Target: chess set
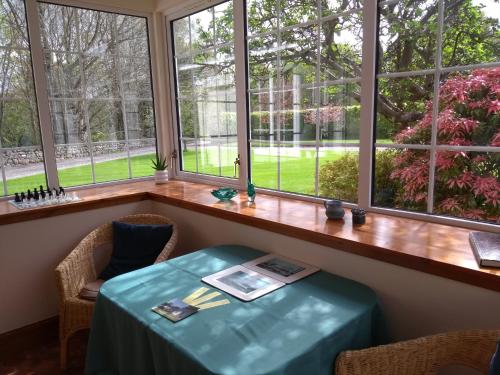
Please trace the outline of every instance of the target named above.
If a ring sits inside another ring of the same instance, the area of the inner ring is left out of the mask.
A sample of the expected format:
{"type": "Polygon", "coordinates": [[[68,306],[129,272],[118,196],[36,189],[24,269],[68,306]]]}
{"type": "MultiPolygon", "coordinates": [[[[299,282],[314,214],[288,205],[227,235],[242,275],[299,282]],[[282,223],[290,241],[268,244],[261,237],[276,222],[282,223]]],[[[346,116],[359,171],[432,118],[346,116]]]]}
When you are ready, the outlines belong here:
{"type": "Polygon", "coordinates": [[[47,187],[46,191],[40,184],[39,189],[35,187],[32,192],[29,188],[27,192],[15,193],[14,200],[8,201],[18,209],[39,208],[37,207],[56,205],[80,200],[80,199],[75,192],[67,194],[62,186],[59,189],[47,187]]]}

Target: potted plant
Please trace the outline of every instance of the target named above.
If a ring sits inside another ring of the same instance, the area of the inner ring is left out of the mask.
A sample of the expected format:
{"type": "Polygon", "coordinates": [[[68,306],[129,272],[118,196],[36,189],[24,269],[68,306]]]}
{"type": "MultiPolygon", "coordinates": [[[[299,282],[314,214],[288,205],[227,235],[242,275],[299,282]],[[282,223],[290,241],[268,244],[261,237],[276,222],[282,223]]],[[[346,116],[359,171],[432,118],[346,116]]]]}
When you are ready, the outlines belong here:
{"type": "Polygon", "coordinates": [[[168,163],[166,157],[164,157],[160,154],[156,154],[156,160],[152,160],[152,161],[153,166],[152,167],[155,171],[155,183],[158,184],[163,184],[168,182],[168,163]]]}

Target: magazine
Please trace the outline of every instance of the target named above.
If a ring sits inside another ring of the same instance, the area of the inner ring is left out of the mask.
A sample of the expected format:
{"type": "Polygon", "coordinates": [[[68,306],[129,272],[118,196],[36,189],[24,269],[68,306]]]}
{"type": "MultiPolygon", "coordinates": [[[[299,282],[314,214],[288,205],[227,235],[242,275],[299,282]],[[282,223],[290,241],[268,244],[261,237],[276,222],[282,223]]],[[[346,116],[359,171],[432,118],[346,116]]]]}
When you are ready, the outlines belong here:
{"type": "Polygon", "coordinates": [[[320,270],[319,268],[294,260],[279,256],[270,254],[237,266],[235,266],[202,278],[203,282],[218,288],[244,301],[250,301],[280,288],[285,285],[303,278],[320,270]]]}
{"type": "Polygon", "coordinates": [[[167,302],[161,304],[152,308],[153,311],[165,317],[174,322],[179,321],[195,313],[200,309],[192,305],[188,304],[177,298],[175,298],[167,302]]]}

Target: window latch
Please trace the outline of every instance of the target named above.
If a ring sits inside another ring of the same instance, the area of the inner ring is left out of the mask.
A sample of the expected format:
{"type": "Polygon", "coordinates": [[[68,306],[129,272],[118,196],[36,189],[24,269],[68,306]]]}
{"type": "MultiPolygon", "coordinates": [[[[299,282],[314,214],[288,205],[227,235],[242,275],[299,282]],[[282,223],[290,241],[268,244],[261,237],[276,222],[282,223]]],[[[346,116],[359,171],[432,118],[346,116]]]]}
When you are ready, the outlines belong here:
{"type": "Polygon", "coordinates": [[[177,150],[173,150],[171,153],[171,161],[170,166],[172,167],[174,164],[174,160],[177,159],[177,150]]]}
{"type": "Polygon", "coordinates": [[[239,153],[234,162],[234,173],[233,177],[236,178],[237,176],[237,166],[240,166],[241,165],[240,160],[240,155],[239,153]]]}

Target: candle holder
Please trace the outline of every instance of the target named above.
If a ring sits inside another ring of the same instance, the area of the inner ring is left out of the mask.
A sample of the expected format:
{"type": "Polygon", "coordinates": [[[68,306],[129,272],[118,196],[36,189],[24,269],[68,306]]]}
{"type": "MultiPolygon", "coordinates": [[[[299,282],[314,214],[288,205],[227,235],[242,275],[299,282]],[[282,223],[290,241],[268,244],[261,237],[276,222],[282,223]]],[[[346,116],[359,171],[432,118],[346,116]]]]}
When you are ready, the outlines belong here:
{"type": "Polygon", "coordinates": [[[352,210],[351,208],[352,216],[352,223],[356,225],[361,225],[365,224],[366,220],[366,211],[363,209],[357,208],[353,208],[352,210]]]}

